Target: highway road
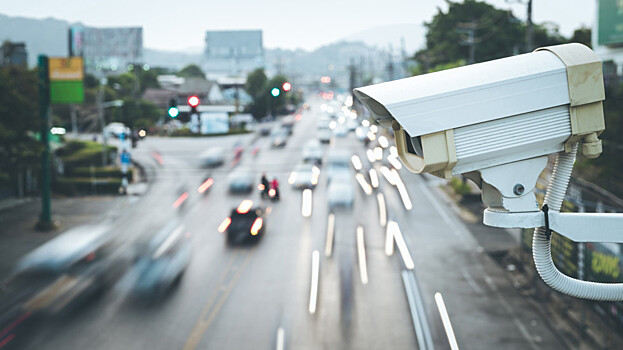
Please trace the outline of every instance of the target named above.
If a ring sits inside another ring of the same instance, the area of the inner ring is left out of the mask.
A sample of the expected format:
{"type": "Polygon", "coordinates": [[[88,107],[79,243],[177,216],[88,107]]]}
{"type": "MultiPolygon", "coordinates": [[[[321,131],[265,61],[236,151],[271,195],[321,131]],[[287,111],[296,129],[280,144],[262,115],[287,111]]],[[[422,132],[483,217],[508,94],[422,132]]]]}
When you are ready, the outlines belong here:
{"type": "Polygon", "coordinates": [[[438,187],[438,180],[409,173],[403,168],[392,175],[393,185],[380,173],[385,162],[368,160],[365,147],[352,132],[323,146],[325,155],[332,149],[342,149],[358,155],[362,161],[365,182],[371,184],[367,169],[374,168],[378,172],[379,185],[367,194],[355,178],[356,170],[352,168],[352,180],[356,190],[353,208],[340,208],[331,215],[327,203],[326,166],[321,166],[320,182],[313,191],[311,216],[302,216],[303,192],[287,185],[288,173],[302,160],[301,151],[306,140],[317,137],[316,122],[321,115],[320,100],[312,99],[310,110],[304,111],[285,147],[272,149],[268,138],[250,134],[237,136],[192,138],[169,138],[149,137],[140,143],[133,156],[147,167],[151,182],[145,195],[132,201],[113,221],[122,244],[130,248],[139,237],[150,236],[176,217],[182,221],[192,243],[192,258],[180,283],[166,296],[153,302],[131,296],[128,278],[122,277],[115,287],[82,309],[33,328],[19,345],[25,349],[435,349],[559,349],[565,346],[546,325],[540,314],[511,284],[503,271],[483,250],[457,214],[453,204],[438,187]],[[271,208],[265,222],[266,233],[257,245],[229,247],[217,227],[243,199],[248,199],[271,208]],[[254,172],[258,183],[262,172],[278,178],[281,184],[281,200],[276,202],[261,200],[257,189],[248,195],[228,194],[227,179],[233,169],[245,169],[254,172]],[[226,165],[212,169],[199,167],[198,155],[212,145],[226,149],[226,165]],[[206,194],[199,194],[196,189],[208,175],[215,181],[206,194]],[[239,162],[232,164],[234,148],[240,144],[245,149],[239,162]],[[189,196],[178,209],[173,205],[184,191],[189,196]],[[250,153],[258,145],[257,155],[250,153]]]}

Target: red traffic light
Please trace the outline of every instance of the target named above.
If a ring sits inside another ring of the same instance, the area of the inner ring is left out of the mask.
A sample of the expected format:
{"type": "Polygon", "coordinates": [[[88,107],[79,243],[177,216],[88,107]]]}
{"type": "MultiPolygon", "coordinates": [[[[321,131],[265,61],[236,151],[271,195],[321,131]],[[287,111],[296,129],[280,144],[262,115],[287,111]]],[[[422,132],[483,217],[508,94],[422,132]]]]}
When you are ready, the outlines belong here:
{"type": "Polygon", "coordinates": [[[197,107],[199,105],[200,101],[200,100],[197,96],[193,95],[188,98],[188,104],[192,107],[197,107]]]}
{"type": "Polygon", "coordinates": [[[292,86],[289,82],[284,82],[282,86],[283,90],[287,92],[291,90],[292,86]]]}

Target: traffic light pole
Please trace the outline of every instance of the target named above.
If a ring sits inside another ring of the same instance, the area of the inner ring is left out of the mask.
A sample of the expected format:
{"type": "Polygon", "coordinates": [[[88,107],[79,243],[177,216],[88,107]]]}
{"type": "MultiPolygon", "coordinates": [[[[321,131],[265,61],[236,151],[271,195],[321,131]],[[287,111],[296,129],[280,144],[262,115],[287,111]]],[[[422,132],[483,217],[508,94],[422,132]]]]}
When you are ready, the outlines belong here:
{"type": "Polygon", "coordinates": [[[39,101],[39,113],[41,125],[41,140],[43,147],[41,162],[41,212],[37,227],[39,230],[48,231],[54,228],[51,218],[51,201],[50,178],[50,148],[48,135],[49,131],[50,104],[49,95],[48,58],[44,55],[38,55],[38,67],[39,79],[38,83],[39,101]]]}

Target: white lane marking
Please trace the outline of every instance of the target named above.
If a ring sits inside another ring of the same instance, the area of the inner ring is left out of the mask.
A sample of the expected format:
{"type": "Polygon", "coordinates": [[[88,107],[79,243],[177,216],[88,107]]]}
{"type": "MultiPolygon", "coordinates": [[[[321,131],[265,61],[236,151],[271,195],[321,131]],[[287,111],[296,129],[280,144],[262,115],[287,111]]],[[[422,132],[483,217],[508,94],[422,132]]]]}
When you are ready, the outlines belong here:
{"type": "Polygon", "coordinates": [[[312,266],[311,277],[310,292],[309,311],[312,315],[316,312],[318,292],[319,272],[319,254],[318,250],[314,250],[312,254],[312,266]]]}
{"type": "Polygon", "coordinates": [[[279,327],[277,333],[277,337],[276,350],[284,350],[285,340],[285,333],[283,328],[281,327],[279,327]]]}
{"type": "Polygon", "coordinates": [[[366,285],[368,282],[368,278],[366,257],[363,226],[358,226],[356,231],[357,233],[357,245],[358,257],[360,272],[360,276],[362,284],[366,285]]]}
{"type": "Polygon", "coordinates": [[[441,293],[437,292],[435,294],[435,299],[439,313],[441,317],[442,321],[450,346],[452,350],[457,350],[459,349],[458,345],[452,326],[445,304],[441,293]]]}
{"type": "Polygon", "coordinates": [[[386,231],[385,252],[388,257],[389,256],[393,255],[394,251],[394,237],[393,230],[391,229],[389,225],[386,227],[386,231]]]}
{"type": "Polygon", "coordinates": [[[418,348],[421,350],[434,350],[432,337],[419,291],[415,278],[412,272],[407,270],[402,270],[402,278],[409,307],[416,336],[418,343],[418,348]]]}
{"type": "Polygon", "coordinates": [[[462,270],[462,274],[465,279],[468,283],[474,290],[477,294],[483,294],[483,290],[478,285],[469,273],[466,268],[463,267],[462,270]]]}
{"type": "Polygon", "coordinates": [[[385,227],[387,223],[387,210],[383,193],[377,193],[377,198],[379,210],[379,220],[381,227],[385,227]]]}
{"type": "Polygon", "coordinates": [[[388,229],[391,233],[395,240],[397,245],[403,261],[406,268],[410,270],[414,270],[414,262],[410,254],[407,246],[397,222],[390,220],[388,223],[388,229]]]}
{"type": "Polygon", "coordinates": [[[303,191],[302,198],[302,213],[303,217],[310,217],[312,213],[312,190],[310,189],[306,189],[303,191]]]}
{"type": "Polygon", "coordinates": [[[334,238],[335,224],[335,215],[331,212],[328,217],[327,230],[326,240],[325,247],[325,256],[330,257],[332,254],[332,250],[334,238]]]}

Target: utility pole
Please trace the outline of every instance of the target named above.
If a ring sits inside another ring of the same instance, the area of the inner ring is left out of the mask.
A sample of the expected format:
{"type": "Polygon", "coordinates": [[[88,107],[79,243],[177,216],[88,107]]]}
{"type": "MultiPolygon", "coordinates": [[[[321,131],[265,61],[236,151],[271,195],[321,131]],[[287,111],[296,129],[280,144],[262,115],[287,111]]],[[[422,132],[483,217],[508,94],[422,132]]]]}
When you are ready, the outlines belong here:
{"type": "Polygon", "coordinates": [[[533,49],[533,32],[532,11],[532,0],[528,0],[527,7],[527,25],[526,38],[527,52],[531,52],[533,49]]]}
{"type": "Polygon", "coordinates": [[[104,87],[108,80],[103,76],[100,80],[99,92],[97,96],[98,114],[102,131],[102,166],[106,167],[108,163],[107,146],[107,136],[105,132],[105,127],[104,104],[104,100],[105,96],[104,91],[104,87]]]}
{"type": "Polygon", "coordinates": [[[475,63],[475,53],[476,43],[475,32],[478,25],[474,20],[473,22],[463,23],[458,23],[458,30],[459,32],[467,35],[467,37],[462,39],[460,43],[461,45],[465,45],[469,46],[469,57],[468,64],[472,64],[475,63]]]}
{"type": "Polygon", "coordinates": [[[48,57],[44,55],[38,55],[38,67],[39,79],[38,83],[39,97],[39,112],[41,127],[41,141],[43,145],[43,149],[41,161],[41,212],[39,220],[36,226],[39,230],[46,231],[53,229],[53,224],[51,218],[51,201],[50,178],[50,148],[48,135],[49,131],[50,109],[50,103],[48,65],[48,57]]]}

